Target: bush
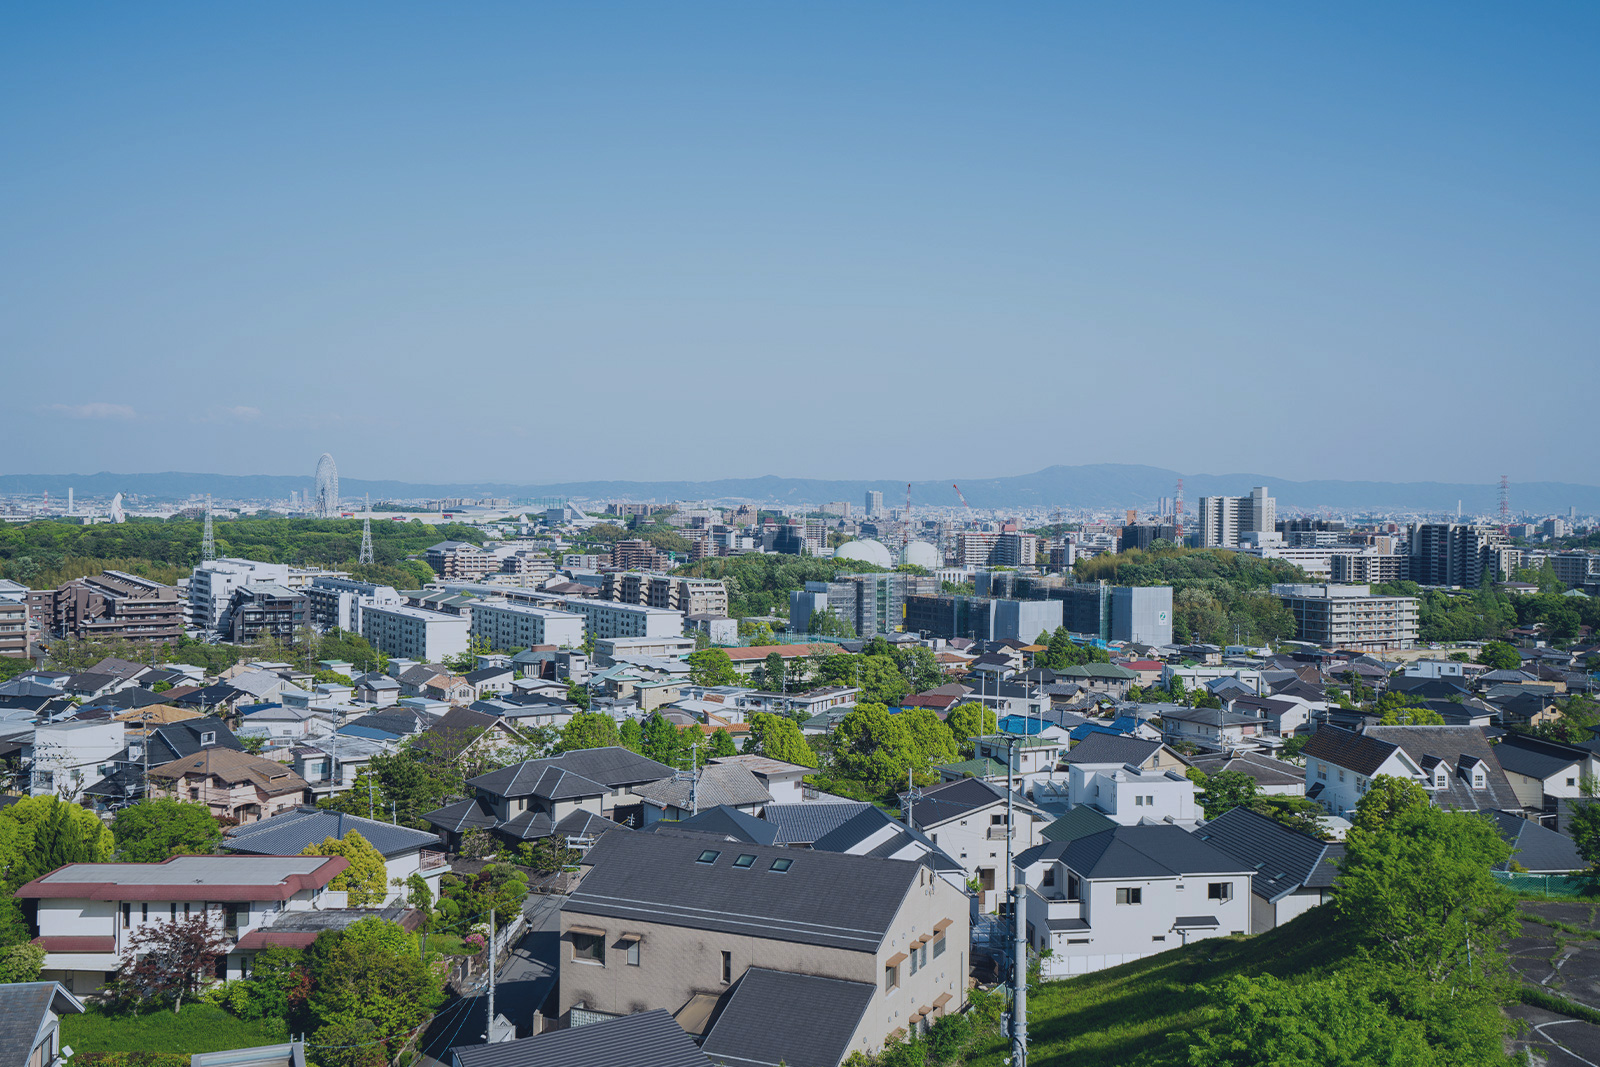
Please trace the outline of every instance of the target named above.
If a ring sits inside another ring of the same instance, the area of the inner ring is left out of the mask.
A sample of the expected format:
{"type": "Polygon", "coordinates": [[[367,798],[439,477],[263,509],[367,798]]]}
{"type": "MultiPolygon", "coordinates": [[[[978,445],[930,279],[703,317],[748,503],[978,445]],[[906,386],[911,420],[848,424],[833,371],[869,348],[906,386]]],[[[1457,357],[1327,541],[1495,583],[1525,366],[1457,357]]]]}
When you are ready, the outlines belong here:
{"type": "Polygon", "coordinates": [[[84,1053],[74,1058],[74,1062],[86,1065],[86,1067],[188,1067],[191,1058],[183,1054],[155,1052],[118,1052],[84,1053]]]}
{"type": "Polygon", "coordinates": [[[939,1019],[930,1030],[925,1038],[930,1056],[938,1063],[953,1060],[963,1052],[973,1036],[972,1024],[965,1015],[948,1015],[939,1019]]]}

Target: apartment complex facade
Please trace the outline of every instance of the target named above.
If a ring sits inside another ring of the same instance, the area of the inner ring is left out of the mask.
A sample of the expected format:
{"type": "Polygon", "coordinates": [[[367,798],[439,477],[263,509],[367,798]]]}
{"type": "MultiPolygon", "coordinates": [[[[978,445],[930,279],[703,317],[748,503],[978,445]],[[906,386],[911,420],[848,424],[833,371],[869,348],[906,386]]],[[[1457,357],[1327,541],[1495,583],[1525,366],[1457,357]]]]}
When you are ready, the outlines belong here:
{"type": "Polygon", "coordinates": [[[1421,585],[1476,588],[1486,581],[1505,580],[1511,576],[1520,564],[1521,555],[1499,531],[1490,527],[1455,523],[1420,523],[1411,526],[1409,542],[1410,579],[1421,585]]]}
{"type": "Polygon", "coordinates": [[[842,575],[829,582],[807,582],[803,590],[790,595],[790,629],[798,633],[809,632],[811,615],[826,609],[850,624],[858,636],[893,633],[902,629],[905,623],[907,598],[911,596],[936,596],[939,588],[938,579],[930,576],[873,573],[842,575]]]}
{"type": "Polygon", "coordinates": [[[470,616],[405,605],[382,606],[372,605],[361,611],[361,635],[377,649],[392,657],[411,659],[424,663],[437,663],[445,657],[464,653],[469,646],[470,616]]]}
{"type": "Polygon", "coordinates": [[[1270,534],[1276,532],[1275,499],[1269,495],[1266,487],[1254,487],[1249,495],[1241,497],[1211,496],[1200,498],[1199,541],[1201,547],[1215,547],[1232,548],[1239,544],[1243,535],[1249,533],[1270,534]]]}
{"type": "Polygon", "coordinates": [[[501,651],[519,650],[541,645],[574,648],[582,646],[584,641],[584,619],[580,614],[527,604],[492,600],[479,600],[470,605],[471,635],[485,639],[490,650],[501,651]]]}
{"type": "Polygon", "coordinates": [[[1298,639],[1321,645],[1363,651],[1387,651],[1413,647],[1418,637],[1419,604],[1416,598],[1395,596],[1373,596],[1368,585],[1340,585],[1326,584],[1279,584],[1272,587],[1273,594],[1283,602],[1295,618],[1298,639]]]}
{"type": "Polygon", "coordinates": [[[290,585],[289,566],[233,557],[226,557],[197,565],[191,573],[188,605],[190,625],[209,634],[221,635],[231,631],[230,611],[234,592],[250,584],[269,584],[290,585]]]}
{"type": "Polygon", "coordinates": [[[97,576],[74,579],[52,590],[30,591],[27,609],[43,633],[64,637],[150,641],[174,641],[184,633],[187,612],[176,588],[146,578],[118,571],[106,571],[97,576]]]}
{"type": "Polygon", "coordinates": [[[347,578],[317,577],[301,590],[307,599],[311,625],[320,630],[338,629],[360,634],[362,608],[370,606],[396,606],[402,603],[402,598],[394,587],[356,581],[347,578]]]}
{"type": "Polygon", "coordinates": [[[635,571],[622,571],[605,574],[602,585],[602,598],[612,602],[633,604],[678,611],[688,615],[712,615],[726,618],[728,611],[728,597],[724,583],[719,580],[679,577],[664,574],[635,571]]]}

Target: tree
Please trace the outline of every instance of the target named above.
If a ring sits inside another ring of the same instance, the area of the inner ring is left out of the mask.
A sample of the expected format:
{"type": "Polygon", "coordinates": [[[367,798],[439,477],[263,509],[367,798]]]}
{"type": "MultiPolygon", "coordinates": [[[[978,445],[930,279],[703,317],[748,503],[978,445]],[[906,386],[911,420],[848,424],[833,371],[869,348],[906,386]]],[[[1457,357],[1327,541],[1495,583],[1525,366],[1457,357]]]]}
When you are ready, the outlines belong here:
{"type": "Polygon", "coordinates": [[[90,811],[52,796],[25,797],[0,811],[0,869],[5,873],[5,885],[12,889],[70,863],[108,861],[113,857],[114,839],[111,831],[90,811]]]}
{"type": "Polygon", "coordinates": [[[857,636],[853,626],[846,620],[830,609],[811,612],[807,626],[808,633],[815,636],[849,639],[857,636]]]}
{"type": "Polygon", "coordinates": [[[620,736],[616,722],[608,712],[581,712],[574,715],[562,729],[560,738],[553,750],[553,755],[577,750],[616,746],[620,744],[620,736]]]}
{"type": "Polygon", "coordinates": [[[786,692],[786,671],[785,662],[781,654],[775,651],[765,656],[764,667],[767,688],[771,691],[781,693],[786,692]]]}
{"type": "Polygon", "coordinates": [[[918,770],[926,770],[931,766],[950,764],[959,758],[960,752],[952,732],[947,724],[930,708],[919,707],[906,709],[898,716],[914,742],[918,755],[918,770]]]}
{"type": "Polygon", "coordinates": [[[1493,670],[1519,670],[1523,661],[1515,646],[1501,641],[1490,641],[1483,645],[1477,661],[1493,670]]]}
{"type": "Polygon", "coordinates": [[[578,681],[570,681],[565,698],[570,702],[585,710],[589,709],[591,702],[591,697],[586,687],[578,681]]]}
{"type": "Polygon", "coordinates": [[[212,916],[203,912],[141,924],[133,930],[128,939],[130,954],[119,970],[117,982],[123,993],[142,1003],[160,1003],[170,1001],[174,1012],[178,1012],[185,997],[195,994],[214,972],[217,960],[225,956],[229,946],[212,916]]]}
{"type": "Polygon", "coordinates": [[[677,767],[685,751],[677,727],[657,712],[644,721],[642,729],[642,755],[670,767],[677,767]]]}
{"type": "Polygon", "coordinates": [[[725,728],[719,726],[711,735],[709,750],[709,757],[716,758],[738,755],[737,747],[731,736],[725,728]]]}
{"type": "Polygon", "coordinates": [[[1437,712],[1424,706],[1418,698],[1393,690],[1387,690],[1372,707],[1380,716],[1380,725],[1444,725],[1444,718],[1437,712]]]}
{"type": "Polygon", "coordinates": [[[308,952],[314,985],[307,1004],[322,1026],[317,1032],[318,1046],[331,1034],[341,1035],[338,1041],[327,1041],[331,1045],[354,1045],[356,1049],[319,1048],[318,1062],[342,1067],[367,1060],[346,1058],[341,1053],[355,1052],[368,1057],[376,1048],[380,1064],[399,1052],[399,1044],[428,1018],[442,998],[442,978],[419,957],[413,939],[395,924],[369,917],[354,924],[341,933],[323,933],[308,952]]]}
{"type": "Polygon", "coordinates": [[[974,749],[971,738],[993,734],[997,729],[997,716],[995,711],[977,702],[966,702],[955,707],[947,714],[946,723],[961,752],[970,755],[974,749]]]}
{"type": "Polygon", "coordinates": [[[113,820],[111,830],[116,843],[118,859],[124,862],[154,863],[173,856],[211,854],[221,839],[221,829],[206,805],[169,799],[147,799],[119,811],[113,820]]]}
{"type": "Polygon", "coordinates": [[[638,719],[630,717],[622,722],[619,727],[619,740],[623,747],[635,752],[642,752],[643,746],[643,729],[638,719]]]}
{"type": "Polygon", "coordinates": [[[553,874],[568,867],[575,867],[581,858],[581,853],[567,846],[564,838],[559,839],[553,834],[530,843],[523,843],[519,848],[519,857],[523,863],[542,875],[553,874]]]}
{"type": "Polygon", "coordinates": [[[388,888],[387,869],[383,855],[355,830],[349,830],[341,840],[329,836],[319,845],[308,845],[300,854],[308,856],[341,856],[349,860],[349,866],[331,881],[329,889],[347,891],[349,906],[358,908],[382,903],[386,897],[388,888]]]}
{"type": "Polygon", "coordinates": [[[0,984],[33,982],[38,980],[46,954],[44,949],[31,943],[22,943],[0,948],[0,984]]]}
{"type": "Polygon", "coordinates": [[[914,739],[900,716],[893,715],[882,703],[860,703],[839,722],[834,733],[840,765],[851,777],[861,782],[872,792],[879,795],[892,793],[905,784],[907,770],[918,762],[918,750],[914,739]]]}
{"type": "Polygon", "coordinates": [[[1592,802],[1574,806],[1569,831],[1580,856],[1589,863],[1592,872],[1600,873],[1600,804],[1592,802]]]}
{"type": "Polygon", "coordinates": [[[856,684],[862,689],[858,699],[871,703],[879,703],[889,706],[898,706],[908,692],[909,683],[890,654],[876,655],[864,654],[856,658],[856,684]]]}
{"type": "Polygon", "coordinates": [[[1489,872],[1510,857],[1510,851],[1491,821],[1474,812],[1446,812],[1430,806],[1401,811],[1379,831],[1347,834],[1347,849],[1340,880],[1333,889],[1336,912],[1370,937],[1378,961],[1436,984],[1457,977],[1468,979],[1491,970],[1501,938],[1516,930],[1514,901],[1502,890],[1489,872]]]}
{"type": "Polygon", "coordinates": [[[807,767],[817,767],[817,759],[795,721],[771,713],[759,712],[751,716],[748,751],[759,753],[769,758],[807,767]]]}
{"type": "Polygon", "coordinates": [[[1204,775],[1201,782],[1202,790],[1198,797],[1207,819],[1214,819],[1232,808],[1248,804],[1257,796],[1258,784],[1255,779],[1241,772],[1233,771],[1221,771],[1215,774],[1204,775]]]}
{"type": "Polygon", "coordinates": [[[739,684],[740,677],[726,651],[718,647],[712,647],[689,654],[686,661],[691,667],[690,678],[695,685],[713,687],[739,684]]]}
{"type": "Polygon", "coordinates": [[[895,651],[894,656],[898,666],[906,676],[911,692],[922,692],[936,687],[948,680],[932,650],[924,646],[918,645],[895,651]]]}
{"type": "Polygon", "coordinates": [[[1371,781],[1365,794],[1358,800],[1352,825],[1354,829],[1367,833],[1377,833],[1401,815],[1431,805],[1431,800],[1426,790],[1411,779],[1388,775],[1379,775],[1371,781]]]}

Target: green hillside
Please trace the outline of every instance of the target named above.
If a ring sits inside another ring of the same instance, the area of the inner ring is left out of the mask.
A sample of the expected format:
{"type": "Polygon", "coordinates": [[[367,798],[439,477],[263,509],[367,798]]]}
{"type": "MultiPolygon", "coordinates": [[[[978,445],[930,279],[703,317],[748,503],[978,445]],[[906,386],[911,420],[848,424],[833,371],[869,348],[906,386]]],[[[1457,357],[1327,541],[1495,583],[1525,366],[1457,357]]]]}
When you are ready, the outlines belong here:
{"type": "MultiPolygon", "coordinates": [[[[1251,977],[1267,974],[1297,982],[1325,976],[1348,961],[1350,949],[1340,931],[1331,907],[1319,908],[1278,929],[1253,937],[1212,938],[1139,961],[1068,980],[1041,983],[1029,994],[1030,1067],[1112,1065],[1135,1067],[1188,1064],[1188,1033],[1207,1021],[1207,1007],[1217,1002],[1205,989],[1236,975],[1251,977]]],[[[963,1061],[970,1067],[1003,1067],[1010,1052],[1005,1037],[997,1035],[976,1045],[963,1061]]]]}

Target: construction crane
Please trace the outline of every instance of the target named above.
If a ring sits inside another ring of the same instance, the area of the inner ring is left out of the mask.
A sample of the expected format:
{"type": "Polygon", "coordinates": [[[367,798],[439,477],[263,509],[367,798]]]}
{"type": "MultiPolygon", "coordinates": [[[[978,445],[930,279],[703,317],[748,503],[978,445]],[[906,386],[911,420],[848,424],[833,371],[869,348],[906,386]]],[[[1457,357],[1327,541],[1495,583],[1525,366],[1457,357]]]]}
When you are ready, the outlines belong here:
{"type": "Polygon", "coordinates": [[[902,519],[909,523],[910,519],[911,499],[911,483],[907,483],[906,492],[905,513],[902,519]]]}
{"type": "Polygon", "coordinates": [[[962,504],[965,508],[969,517],[973,517],[973,510],[959,488],[959,484],[953,483],[953,488],[957,494],[962,504]]]}

